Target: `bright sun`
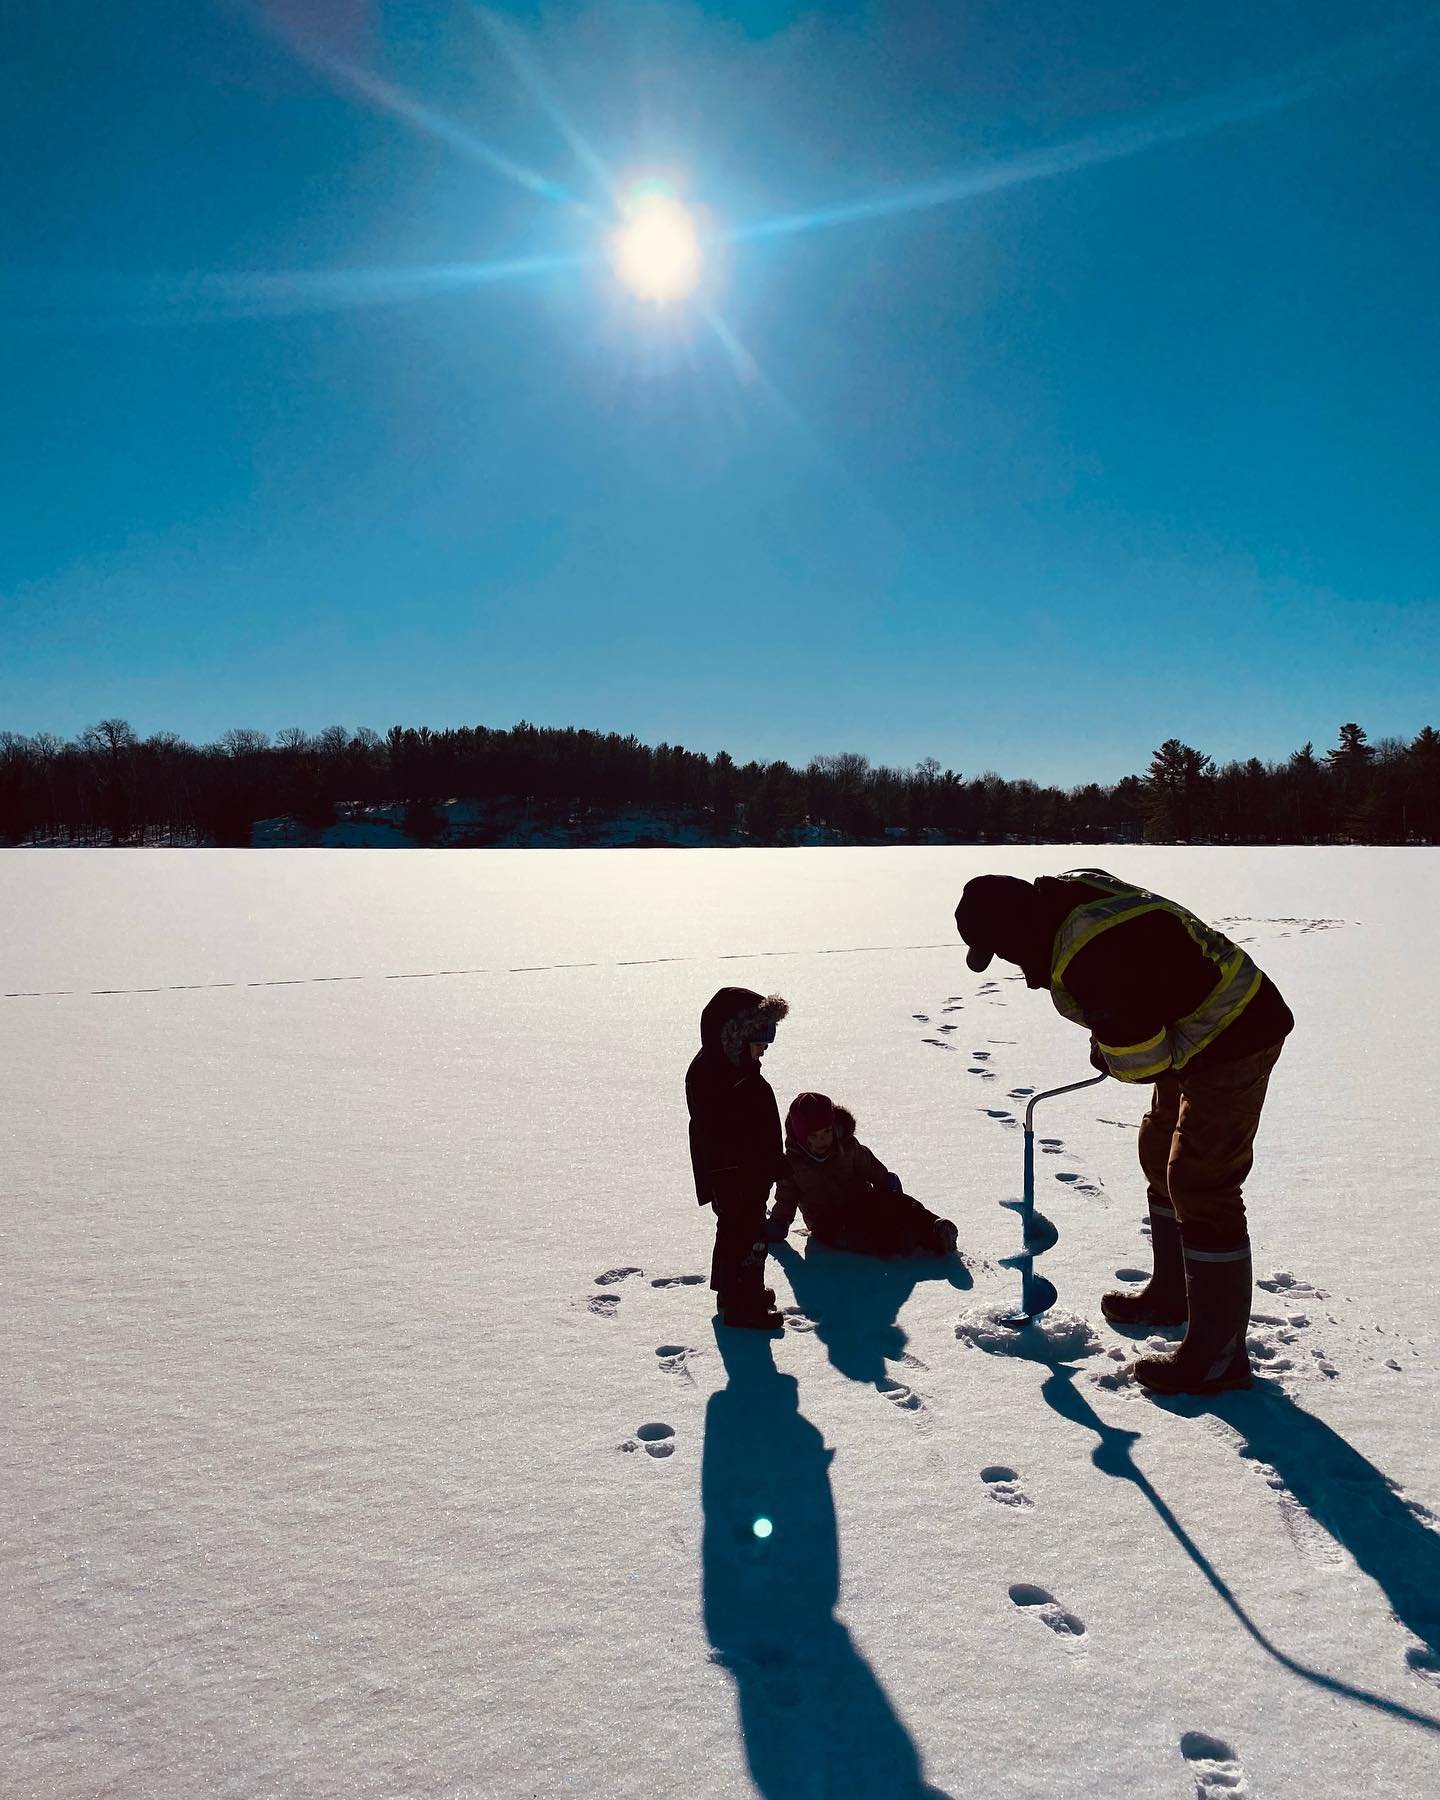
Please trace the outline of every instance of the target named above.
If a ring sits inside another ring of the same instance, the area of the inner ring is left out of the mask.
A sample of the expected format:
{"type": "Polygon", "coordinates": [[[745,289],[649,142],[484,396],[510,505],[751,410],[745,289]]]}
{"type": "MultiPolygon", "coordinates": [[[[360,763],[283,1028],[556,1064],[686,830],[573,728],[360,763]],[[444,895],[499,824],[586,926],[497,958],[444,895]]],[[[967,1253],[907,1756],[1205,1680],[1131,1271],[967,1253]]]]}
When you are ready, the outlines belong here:
{"type": "Polygon", "coordinates": [[[640,299],[661,304],[682,299],[697,289],[701,272],[701,247],[695,221],[684,205],[670,194],[650,188],[633,194],[623,205],[623,222],[610,241],[610,260],[618,280],[640,299]]]}

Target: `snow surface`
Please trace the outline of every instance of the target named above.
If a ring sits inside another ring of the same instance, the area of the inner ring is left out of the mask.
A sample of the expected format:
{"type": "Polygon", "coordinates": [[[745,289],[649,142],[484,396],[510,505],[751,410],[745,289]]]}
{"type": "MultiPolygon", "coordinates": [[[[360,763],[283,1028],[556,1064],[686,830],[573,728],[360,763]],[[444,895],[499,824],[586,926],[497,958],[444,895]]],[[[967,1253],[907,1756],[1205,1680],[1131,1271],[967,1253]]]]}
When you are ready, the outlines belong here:
{"type": "Polygon", "coordinates": [[[1094,861],[1095,851],[1056,848],[773,851],[0,852],[0,1014],[8,1056],[3,1167],[0,1790],[5,1796],[162,1796],[811,1797],[1432,1796],[1440,1782],[1440,1510],[1434,1185],[1440,956],[1433,927],[1440,853],[1424,850],[1105,850],[1105,863],[1225,921],[1280,983],[1300,1022],[1274,1078],[1249,1199],[1259,1275],[1251,1340],[1266,1380],[1215,1405],[1154,1402],[1124,1377],[1133,1346],[1104,1323],[1097,1300],[1118,1271],[1147,1265],[1134,1139],[1144,1094],[1110,1082],[1039,1108],[1038,1205],[1060,1236],[1036,1261],[1061,1296],[1049,1326],[1000,1343],[984,1318],[1016,1302],[1022,1093],[1088,1074],[1083,1037],[1000,967],[969,973],[950,916],[963,880],[988,868],[1030,874],[1094,861]],[[690,1192],[681,1079],[709,992],[730,981],[784,991],[793,1007],[766,1066],[779,1095],[821,1086],[855,1107],[863,1137],[960,1230],[965,1264],[866,1262],[793,1240],[771,1267],[790,1326],[782,1340],[716,1337],[706,1285],[711,1230],[690,1192]]]}

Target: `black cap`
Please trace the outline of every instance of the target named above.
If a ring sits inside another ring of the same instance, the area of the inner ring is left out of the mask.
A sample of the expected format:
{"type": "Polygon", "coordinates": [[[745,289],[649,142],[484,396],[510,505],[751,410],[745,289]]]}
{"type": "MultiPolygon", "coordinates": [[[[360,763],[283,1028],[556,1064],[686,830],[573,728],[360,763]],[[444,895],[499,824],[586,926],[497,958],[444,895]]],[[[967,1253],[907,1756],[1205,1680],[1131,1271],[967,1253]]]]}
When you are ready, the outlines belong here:
{"type": "Polygon", "coordinates": [[[977,972],[985,971],[1001,945],[1011,945],[1022,935],[1029,910],[1034,898],[1034,890],[1028,882],[1010,876],[982,875],[967,882],[955,912],[957,929],[969,947],[966,960],[968,967],[977,972]]]}

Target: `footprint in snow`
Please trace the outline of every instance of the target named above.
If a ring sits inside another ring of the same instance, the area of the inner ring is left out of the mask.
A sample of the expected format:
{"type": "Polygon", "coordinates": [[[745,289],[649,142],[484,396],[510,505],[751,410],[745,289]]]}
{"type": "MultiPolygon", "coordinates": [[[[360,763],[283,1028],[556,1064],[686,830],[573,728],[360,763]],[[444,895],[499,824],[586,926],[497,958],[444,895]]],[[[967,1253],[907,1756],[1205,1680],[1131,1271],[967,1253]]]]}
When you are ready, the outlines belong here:
{"type": "Polygon", "coordinates": [[[984,1110],[987,1117],[997,1120],[1010,1127],[1014,1127],[1019,1123],[1011,1113],[1003,1109],[988,1108],[984,1110]]]}
{"type": "Polygon", "coordinates": [[[1128,1130],[1138,1130],[1138,1123],[1129,1121],[1102,1118],[1096,1121],[1100,1124],[1128,1130]]]}
{"type": "Polygon", "coordinates": [[[987,1488],[992,1499],[1008,1507],[1020,1509],[1030,1508],[1033,1504],[1023,1490],[1019,1473],[1009,1466],[996,1464],[985,1467],[980,1472],[980,1478],[987,1488]]]}
{"type": "Polygon", "coordinates": [[[971,1052],[972,1059],[976,1061],[988,1061],[990,1058],[990,1052],[985,1050],[976,1049],[971,1052]]]}
{"type": "Polygon", "coordinates": [[[1440,1521],[1429,1507],[1407,1495],[1400,1483],[1386,1477],[1386,1485],[1406,1509],[1420,1522],[1433,1530],[1440,1530],[1440,1521]]]}
{"type": "Polygon", "coordinates": [[[876,1389],[901,1410],[918,1411],[924,1410],[924,1404],[921,1398],[907,1385],[892,1378],[886,1377],[876,1382],[876,1389]]]}
{"type": "Polygon", "coordinates": [[[964,1010],[962,1002],[953,1002],[946,1005],[942,1008],[942,1012],[949,1013],[964,1010]]]}
{"type": "Polygon", "coordinates": [[[592,1295],[586,1300],[587,1308],[591,1313],[601,1317],[610,1318],[615,1317],[621,1300],[618,1295],[592,1295]]]}
{"type": "Polygon", "coordinates": [[[689,1359],[701,1353],[690,1346],[671,1344],[661,1344],[655,1351],[660,1369],[665,1372],[679,1374],[692,1381],[693,1377],[690,1373],[688,1366],[689,1359]]]}
{"type": "Polygon", "coordinates": [[[1050,1155],[1058,1155],[1064,1152],[1064,1144],[1062,1138],[1040,1138],[1038,1141],[1043,1153],[1050,1155]]]}
{"type": "Polygon", "coordinates": [[[1125,1282],[1146,1283],[1149,1279],[1149,1273],[1145,1270],[1129,1267],[1122,1267],[1114,1271],[1115,1279],[1125,1282]]]}
{"type": "Polygon", "coordinates": [[[972,1065],[968,1068],[968,1072],[985,1080],[993,1080],[997,1077],[993,1071],[982,1065],[972,1065]]]}
{"type": "Polygon", "coordinates": [[[643,1270],[634,1266],[625,1266],[606,1270],[595,1277],[595,1284],[599,1286],[610,1285],[617,1283],[631,1276],[642,1274],[643,1270]]]}
{"type": "Polygon", "coordinates": [[[1258,1279],[1256,1285],[1269,1293],[1311,1297],[1324,1300],[1328,1295],[1307,1282],[1296,1278],[1292,1273],[1283,1270],[1274,1272],[1270,1277],[1258,1279]]]}
{"type": "Polygon", "coordinates": [[[941,1025],[938,1029],[943,1034],[947,1034],[955,1032],[959,1028],[954,1023],[941,1025]]]}
{"type": "Polygon", "coordinates": [[[1027,1098],[1037,1092],[1032,1086],[1021,1086],[1009,1091],[1007,1097],[1018,1100],[1027,1098]]]}
{"type": "Polygon", "coordinates": [[[1296,1497],[1276,1468],[1262,1459],[1247,1445],[1240,1450],[1241,1459],[1254,1470],[1276,1497],[1282,1524],[1296,1552],[1317,1567],[1336,1569],[1344,1560],[1344,1551],[1332,1535],[1296,1497]]]}
{"type": "Polygon", "coordinates": [[[662,1459],[671,1456],[675,1448],[673,1427],[663,1422],[653,1422],[639,1426],[633,1437],[624,1441],[618,1448],[625,1452],[634,1452],[642,1448],[653,1458],[662,1459]]]}
{"type": "Polygon", "coordinates": [[[982,985],[976,992],[983,996],[999,992],[999,985],[996,981],[992,980],[982,985]]]}
{"type": "Polygon", "coordinates": [[[661,1288],[667,1288],[684,1285],[688,1286],[701,1284],[705,1278],[699,1274],[684,1274],[657,1278],[652,1278],[651,1283],[652,1287],[661,1288]]]}
{"type": "Polygon", "coordinates": [[[1030,1583],[1014,1583],[1008,1590],[1011,1601],[1020,1610],[1033,1613],[1059,1637],[1077,1642],[1086,1636],[1086,1628],[1079,1618],[1060,1605],[1046,1589],[1030,1583]]]}
{"type": "Polygon", "coordinates": [[[955,1046],[944,1039],[932,1037],[928,1037],[921,1041],[927,1044],[949,1051],[953,1051],[955,1046]]]}
{"type": "Polygon", "coordinates": [[[1096,1183],[1085,1179],[1078,1173],[1070,1171],[1056,1171],[1055,1179],[1070,1186],[1073,1192],[1088,1196],[1098,1195],[1103,1190],[1096,1183]]]}
{"type": "Polygon", "coordinates": [[[815,1316],[796,1304],[782,1309],[786,1327],[792,1330],[803,1332],[813,1331],[815,1327],[815,1316]]]}
{"type": "Polygon", "coordinates": [[[1405,1662],[1410,1671],[1432,1686],[1440,1687],[1440,1653],[1425,1644],[1415,1644],[1406,1651],[1405,1662]]]}
{"type": "MultiPolygon", "coordinates": [[[[1302,1361],[1297,1365],[1295,1358],[1299,1355],[1300,1333],[1310,1327],[1310,1315],[1299,1311],[1284,1315],[1255,1311],[1251,1315],[1247,1333],[1247,1345],[1253,1366],[1267,1374],[1302,1373],[1308,1366],[1302,1361]]],[[[1338,1371],[1323,1350],[1310,1345],[1309,1352],[1313,1371],[1329,1379],[1338,1379],[1338,1371]]],[[[1297,1290],[1281,1289],[1287,1295],[1297,1290]]]]}
{"type": "Polygon", "coordinates": [[[1179,1749],[1195,1782],[1195,1800],[1221,1800],[1223,1796],[1239,1800],[1250,1793],[1240,1761],[1231,1747],[1225,1741],[1206,1733],[1190,1731],[1181,1737],[1179,1749]]]}
{"type": "Polygon", "coordinates": [[[914,1020],[923,1024],[930,1024],[929,1016],[922,1013],[916,1013],[911,1015],[914,1020]]]}

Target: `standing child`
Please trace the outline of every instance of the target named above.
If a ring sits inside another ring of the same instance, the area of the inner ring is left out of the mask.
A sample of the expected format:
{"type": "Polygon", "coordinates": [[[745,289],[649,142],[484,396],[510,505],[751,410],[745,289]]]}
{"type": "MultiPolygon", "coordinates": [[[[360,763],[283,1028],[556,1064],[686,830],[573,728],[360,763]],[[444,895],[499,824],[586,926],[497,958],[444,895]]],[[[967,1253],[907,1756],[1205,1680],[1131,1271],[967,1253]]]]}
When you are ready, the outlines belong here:
{"type": "Polygon", "coordinates": [[[690,1148],[698,1203],[712,1206],[717,1222],[711,1281],[724,1324],[770,1331],[784,1326],[763,1277],[767,1249],[766,1206],[772,1185],[786,1170],[777,1102],[761,1071],[761,1061],[789,1007],[783,999],[742,988],[722,988],[711,998],[701,1015],[701,1048],[686,1072],[690,1148]]]}
{"type": "Polygon", "coordinates": [[[955,1252],[958,1234],[954,1223],[938,1217],[902,1190],[901,1181],[855,1136],[855,1117],[822,1093],[804,1092],[794,1100],[786,1120],[786,1175],[779,1184],[768,1228],[771,1241],[781,1241],[788,1232],[798,1207],[813,1237],[836,1248],[882,1256],[906,1255],[917,1250],[945,1256],[955,1252]]]}

